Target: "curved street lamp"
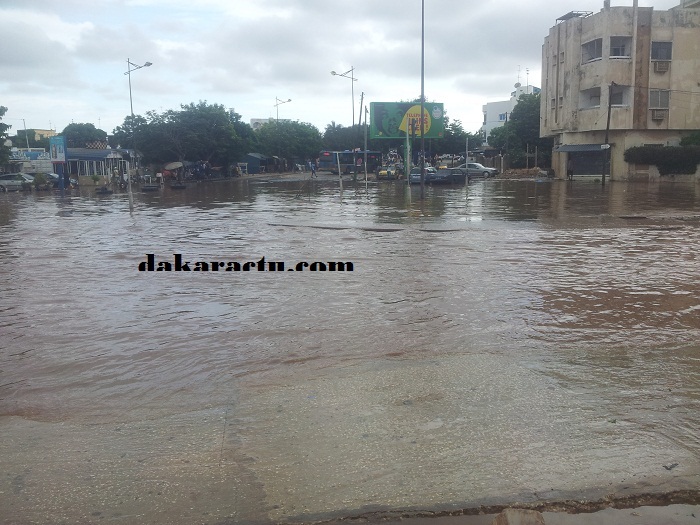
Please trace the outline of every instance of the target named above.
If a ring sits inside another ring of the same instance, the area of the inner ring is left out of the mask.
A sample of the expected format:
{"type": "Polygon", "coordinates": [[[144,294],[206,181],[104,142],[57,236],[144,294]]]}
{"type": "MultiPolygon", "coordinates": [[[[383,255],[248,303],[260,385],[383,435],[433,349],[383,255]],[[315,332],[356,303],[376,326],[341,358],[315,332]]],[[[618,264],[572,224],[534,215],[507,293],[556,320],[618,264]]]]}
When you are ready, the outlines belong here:
{"type": "Polygon", "coordinates": [[[277,116],[276,120],[278,124],[279,118],[279,105],[281,105],[285,103],[291,102],[291,99],[285,100],[280,100],[280,99],[276,97],[276,103],[274,106],[276,107],[277,111],[277,116]]]}
{"type": "Polygon", "coordinates": [[[281,172],[282,154],[281,149],[282,149],[281,145],[281,141],[279,133],[279,126],[278,128],[279,120],[279,106],[285,103],[291,102],[292,99],[282,100],[276,97],[276,102],[275,106],[277,111],[276,124],[276,131],[277,139],[279,143],[278,147],[279,153],[279,157],[278,157],[280,165],[279,168],[281,172]]]}
{"type": "MultiPolygon", "coordinates": [[[[354,82],[358,80],[357,78],[354,78],[354,65],[349,70],[343,73],[338,73],[334,71],[330,71],[332,75],[347,78],[351,80],[351,90],[352,118],[352,125],[351,129],[353,129],[355,120],[354,118],[355,114],[354,107],[355,107],[354,98],[354,82]]],[[[354,178],[356,175],[357,166],[356,161],[356,150],[355,145],[353,140],[352,148],[353,154],[353,162],[354,178]]],[[[340,167],[339,169],[339,177],[340,175],[340,167]]],[[[354,138],[354,131],[352,135],[354,138]]]]}
{"type": "Polygon", "coordinates": [[[358,80],[357,78],[354,78],[354,66],[347,71],[343,73],[338,73],[334,71],[331,71],[331,74],[335,76],[345,77],[351,80],[351,85],[352,107],[352,125],[354,128],[354,82],[358,80]]]}
{"type": "MultiPolygon", "coordinates": [[[[128,75],[129,83],[129,92],[130,100],[132,135],[132,146],[135,153],[136,151],[135,144],[133,143],[134,137],[133,133],[134,117],[132,93],[130,72],[146,67],[150,67],[153,63],[147,62],[142,65],[138,65],[131,62],[129,58],[127,58],[127,66],[128,70],[123,75],[128,75]]],[[[128,190],[130,211],[133,211],[133,197],[131,185],[131,178],[130,174],[127,174],[128,186],[128,190]]]]}

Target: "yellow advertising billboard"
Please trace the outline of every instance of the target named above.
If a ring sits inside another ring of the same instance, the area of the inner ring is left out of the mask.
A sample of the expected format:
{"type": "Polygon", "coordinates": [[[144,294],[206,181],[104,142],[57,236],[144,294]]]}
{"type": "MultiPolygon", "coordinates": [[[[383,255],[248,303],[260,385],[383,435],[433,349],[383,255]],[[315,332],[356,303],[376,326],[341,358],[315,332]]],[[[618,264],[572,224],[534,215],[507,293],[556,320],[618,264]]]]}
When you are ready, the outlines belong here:
{"type": "MultiPolygon", "coordinates": [[[[403,139],[408,135],[421,138],[421,104],[413,102],[371,102],[370,107],[370,138],[403,139]]],[[[425,138],[444,138],[444,111],[442,103],[432,103],[424,102],[423,107],[423,130],[425,138]]]]}

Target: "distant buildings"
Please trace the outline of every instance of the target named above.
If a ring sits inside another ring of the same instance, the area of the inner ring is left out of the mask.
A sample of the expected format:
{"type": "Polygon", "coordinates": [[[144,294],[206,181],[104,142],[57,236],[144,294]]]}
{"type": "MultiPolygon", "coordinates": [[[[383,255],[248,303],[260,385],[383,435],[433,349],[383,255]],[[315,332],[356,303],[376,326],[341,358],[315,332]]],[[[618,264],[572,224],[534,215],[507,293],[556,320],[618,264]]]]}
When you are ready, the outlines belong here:
{"type": "MultiPolygon", "coordinates": [[[[265,124],[272,123],[276,123],[277,119],[271,117],[269,118],[254,118],[250,119],[250,125],[253,130],[257,130],[265,124]]],[[[279,119],[279,121],[284,122],[291,122],[291,119],[279,119]]]]}
{"type": "Polygon", "coordinates": [[[609,173],[613,179],[641,179],[658,174],[653,166],[628,164],[624,160],[624,151],[632,146],[647,145],[677,145],[684,134],[700,127],[700,0],[685,0],[679,6],[667,11],[656,11],[650,7],[639,7],[636,0],[633,6],[614,7],[606,0],[600,13],[571,12],[557,19],[557,24],[551,28],[542,48],[542,82],[540,134],[554,139],[552,166],[558,177],[565,177],[567,164],[571,159],[574,175],[609,173]],[[610,144],[610,166],[605,166],[606,145],[610,144]]]}
{"type": "Polygon", "coordinates": [[[250,126],[251,126],[253,130],[258,130],[263,125],[271,122],[275,122],[273,118],[265,118],[267,119],[259,118],[253,118],[251,119],[250,120],[250,126]]]}
{"type": "Polygon", "coordinates": [[[508,121],[510,114],[516,105],[521,95],[526,94],[535,94],[540,92],[540,88],[528,85],[522,87],[520,83],[515,83],[515,91],[512,92],[509,100],[493,102],[489,102],[482,107],[484,119],[480,132],[484,138],[484,144],[487,145],[488,137],[490,133],[493,129],[503,125],[508,121]]]}
{"type": "Polygon", "coordinates": [[[26,131],[29,133],[33,133],[34,137],[34,141],[37,141],[58,135],[57,130],[35,129],[31,129],[26,131]]]}

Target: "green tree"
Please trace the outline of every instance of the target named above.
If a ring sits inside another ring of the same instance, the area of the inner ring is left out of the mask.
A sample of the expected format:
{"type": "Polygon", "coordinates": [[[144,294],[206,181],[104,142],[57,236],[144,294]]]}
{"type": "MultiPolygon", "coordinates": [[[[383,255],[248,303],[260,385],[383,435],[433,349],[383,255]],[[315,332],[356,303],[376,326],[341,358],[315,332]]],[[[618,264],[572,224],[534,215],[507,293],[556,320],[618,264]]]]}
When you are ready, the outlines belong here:
{"type": "Polygon", "coordinates": [[[107,142],[107,133],[104,131],[95,127],[93,123],[72,123],[65,127],[61,134],[66,138],[67,147],[72,148],[84,148],[89,143],[97,141],[103,142],[107,142]]]}
{"type": "Polygon", "coordinates": [[[355,144],[357,141],[357,126],[349,127],[345,127],[332,121],[331,123],[327,125],[322,137],[322,146],[320,149],[335,151],[340,151],[349,150],[353,147],[359,147],[359,143],[355,144]]]}
{"type": "Polygon", "coordinates": [[[11,151],[9,147],[5,145],[5,141],[7,138],[7,132],[11,126],[2,122],[2,119],[7,111],[8,107],[0,106],[0,166],[5,166],[9,164],[10,155],[11,151]]]}
{"type": "Polygon", "coordinates": [[[240,121],[240,115],[228,111],[224,106],[201,101],[181,106],[181,110],[168,110],[161,113],[150,111],[144,116],[127,116],[122,126],[116,127],[111,138],[113,145],[119,145],[123,148],[133,148],[141,152],[146,163],[163,163],[175,160],[184,161],[193,161],[204,160],[215,166],[228,166],[242,158],[255,145],[255,137],[251,128],[240,121]],[[242,131],[240,136],[236,130],[242,131]]]}
{"type": "Polygon", "coordinates": [[[467,138],[469,141],[469,147],[470,151],[479,148],[482,144],[482,137],[477,133],[473,134],[465,131],[460,120],[456,120],[452,123],[445,114],[445,131],[444,138],[435,142],[434,150],[433,154],[456,154],[464,151],[467,145],[467,138]]]}
{"type": "Polygon", "coordinates": [[[183,105],[174,122],[178,127],[180,137],[184,138],[187,157],[193,160],[204,160],[216,165],[227,164],[234,160],[235,155],[234,151],[236,134],[228,112],[224,106],[217,104],[208,105],[205,101],[201,101],[197,104],[191,103],[187,105],[183,105]]]}
{"type": "Polygon", "coordinates": [[[540,93],[521,95],[508,120],[503,126],[493,129],[489,135],[489,144],[509,155],[511,167],[519,167],[534,166],[534,154],[537,150],[538,166],[548,168],[551,164],[551,150],[553,145],[552,138],[539,138],[540,122],[540,93]],[[530,158],[526,157],[529,152],[530,158]]]}
{"type": "Polygon", "coordinates": [[[501,150],[505,152],[509,144],[510,136],[512,132],[512,128],[506,122],[504,125],[495,128],[489,133],[488,142],[493,148],[501,150]]]}
{"type": "Polygon", "coordinates": [[[254,130],[249,124],[242,122],[240,115],[232,111],[229,114],[232,124],[236,133],[235,145],[233,155],[237,161],[241,161],[247,153],[257,152],[259,148],[257,137],[254,130]]]}
{"type": "Polygon", "coordinates": [[[288,167],[295,163],[304,163],[310,159],[315,159],[323,147],[322,137],[320,132],[313,124],[288,121],[272,121],[261,126],[256,133],[262,153],[268,156],[276,156],[287,160],[288,167]]]}
{"type": "Polygon", "coordinates": [[[129,115],[124,119],[124,123],[113,130],[113,134],[109,138],[109,144],[114,148],[133,149],[136,143],[139,143],[139,139],[143,140],[146,133],[147,133],[148,121],[145,117],[138,115],[133,116],[129,115]]]}

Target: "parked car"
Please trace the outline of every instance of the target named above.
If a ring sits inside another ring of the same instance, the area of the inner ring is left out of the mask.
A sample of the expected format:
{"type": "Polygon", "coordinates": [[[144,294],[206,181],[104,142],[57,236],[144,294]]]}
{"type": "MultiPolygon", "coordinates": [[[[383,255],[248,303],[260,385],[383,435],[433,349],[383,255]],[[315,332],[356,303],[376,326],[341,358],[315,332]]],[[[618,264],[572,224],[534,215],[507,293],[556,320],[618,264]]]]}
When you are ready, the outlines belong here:
{"type": "Polygon", "coordinates": [[[0,175],[0,191],[4,192],[9,191],[17,191],[31,185],[34,179],[29,175],[22,173],[9,173],[0,175]]]}
{"type": "MultiPolygon", "coordinates": [[[[420,170],[421,170],[420,166],[412,167],[409,177],[409,183],[414,184],[420,184],[420,170]]],[[[426,166],[425,183],[429,183],[432,175],[436,173],[437,170],[433,167],[429,166],[426,166]]]]}
{"type": "Polygon", "coordinates": [[[467,179],[467,175],[466,171],[458,168],[446,168],[442,169],[438,169],[430,178],[430,184],[464,184],[467,179]]]}
{"type": "Polygon", "coordinates": [[[377,169],[377,179],[387,179],[392,180],[398,178],[398,171],[396,165],[389,165],[387,166],[382,166],[377,169]]]}
{"type": "Polygon", "coordinates": [[[482,164],[473,162],[468,162],[470,163],[463,164],[458,167],[461,169],[466,169],[469,177],[485,177],[483,178],[493,177],[499,173],[498,169],[483,166],[482,164]]]}

